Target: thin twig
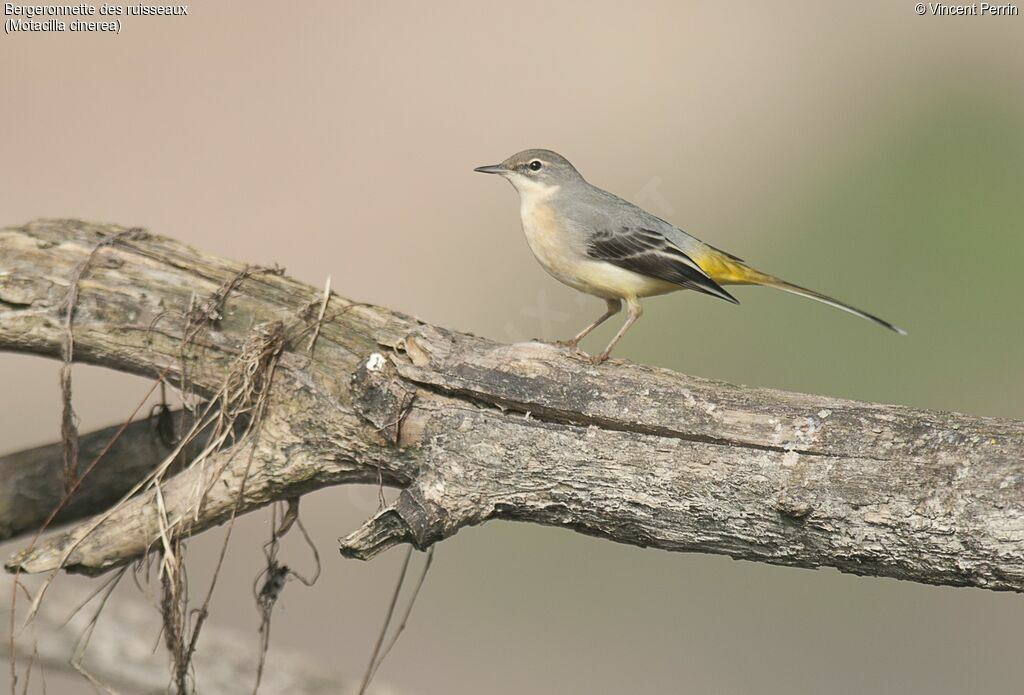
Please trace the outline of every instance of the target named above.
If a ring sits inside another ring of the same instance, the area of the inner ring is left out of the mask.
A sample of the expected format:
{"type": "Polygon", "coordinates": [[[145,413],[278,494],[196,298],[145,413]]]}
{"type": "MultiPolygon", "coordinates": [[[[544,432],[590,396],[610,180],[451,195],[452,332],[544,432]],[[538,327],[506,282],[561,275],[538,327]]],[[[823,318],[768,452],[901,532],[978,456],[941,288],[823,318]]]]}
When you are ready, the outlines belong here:
{"type": "Polygon", "coordinates": [[[358,693],[364,695],[371,681],[377,666],[378,656],[380,655],[384,640],[387,632],[404,582],[413,547],[409,546],[403,560],[399,575],[386,615],[358,693]]]}
{"type": "Polygon", "coordinates": [[[256,577],[253,586],[253,593],[261,620],[259,631],[260,642],[256,677],[252,695],[257,693],[261,682],[269,646],[271,622],[274,607],[287,580],[293,577],[308,587],[314,585],[321,574],[321,564],[319,554],[312,540],[299,517],[299,498],[287,499],[287,509],[278,522],[279,504],[272,505],[271,538],[263,547],[267,564],[256,577]],[[308,579],[286,565],[278,563],[277,558],[281,539],[293,526],[297,525],[305,541],[313,553],[315,568],[313,576],[308,579]],[[257,587],[262,577],[266,578],[258,591],[257,587]]]}
{"type": "MultiPolygon", "coordinates": [[[[242,502],[247,482],[258,446],[263,420],[281,346],[280,338],[275,334],[269,334],[265,345],[257,356],[257,365],[266,372],[258,387],[259,391],[255,404],[256,411],[247,430],[252,432],[248,459],[240,485],[236,503],[231,511],[225,535],[205,599],[197,615],[190,642],[185,658],[186,665],[191,662],[202,626],[209,613],[209,607],[230,540],[237,514],[242,502]]],[[[256,380],[255,367],[252,373],[248,374],[249,378],[256,380]]]]}
{"type": "MultiPolygon", "coordinates": [[[[73,485],[66,490],[62,498],[33,536],[27,548],[31,550],[45,531],[79,488],[83,481],[94,469],[120,437],[165,377],[170,367],[168,366],[163,371],[122,425],[80,475],[76,475],[73,485]]],[[[12,695],[14,694],[17,680],[16,671],[16,653],[14,647],[16,632],[15,623],[16,591],[12,590],[10,623],[9,628],[10,661],[12,680],[12,695]]],[[[37,605],[46,589],[56,576],[57,572],[52,572],[38,592],[38,599],[32,602],[37,605]]],[[[18,578],[21,572],[20,567],[15,570],[15,580],[11,587],[19,586],[18,578]]],[[[31,610],[27,620],[34,614],[31,610]]]]}
{"type": "Polygon", "coordinates": [[[322,567],[319,553],[313,541],[301,520],[297,518],[296,524],[304,538],[313,555],[315,569],[312,577],[308,579],[294,571],[290,571],[291,576],[293,576],[306,586],[311,586],[316,583],[321,573],[322,567]]]}
{"type": "MultiPolygon", "coordinates": [[[[112,593],[125,574],[127,568],[123,568],[115,574],[113,578],[104,584],[102,588],[102,597],[99,604],[76,642],[74,651],[71,657],[70,662],[73,668],[97,688],[101,688],[109,693],[115,692],[104,684],[84,667],[83,660],[93,633],[104,608],[109,600],[112,593]]],[[[94,592],[84,602],[74,609],[65,622],[67,624],[81,608],[101,592],[94,592]]]]}
{"type": "Polygon", "coordinates": [[[90,267],[98,252],[103,248],[114,244],[121,239],[136,236],[144,230],[134,228],[119,232],[104,238],[97,243],[84,261],[78,265],[71,277],[61,308],[64,320],[64,334],[61,351],[62,363],[60,373],[60,380],[62,396],[62,408],[61,431],[63,443],[65,489],[70,490],[74,484],[77,477],[77,469],[79,440],[76,419],[72,405],[72,380],[71,367],[73,360],[74,345],[73,332],[73,319],[78,300],[81,279],[90,267]]]}
{"type": "Polygon", "coordinates": [[[370,675],[370,681],[375,675],[377,670],[387,657],[398,640],[399,637],[405,629],[421,588],[432,563],[434,552],[436,546],[431,546],[427,552],[424,566],[419,577],[398,627],[391,640],[380,656],[370,675]]]}
{"type": "Polygon", "coordinates": [[[331,277],[328,275],[326,280],[323,297],[318,316],[315,325],[314,331],[307,345],[307,353],[312,356],[317,338],[319,337],[330,296],[331,277]]]}

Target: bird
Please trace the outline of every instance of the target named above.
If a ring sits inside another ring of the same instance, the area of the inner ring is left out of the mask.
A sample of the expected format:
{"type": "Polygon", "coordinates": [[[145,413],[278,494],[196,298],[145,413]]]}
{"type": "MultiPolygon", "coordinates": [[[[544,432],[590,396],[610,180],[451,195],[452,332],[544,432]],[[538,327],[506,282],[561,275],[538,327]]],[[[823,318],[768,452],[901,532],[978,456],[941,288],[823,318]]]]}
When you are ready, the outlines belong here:
{"type": "Polygon", "coordinates": [[[723,287],[731,285],[756,285],[770,287],[820,302],[873,322],[900,335],[907,335],[902,329],[874,315],[823,294],[786,281],[753,268],[737,256],[707,244],[670,223],[617,196],[589,183],[565,157],[549,149],[527,149],[512,155],[499,164],[476,167],[473,171],[501,176],[511,183],[519,195],[521,223],[530,249],[543,268],[557,280],[577,290],[606,300],[606,312],[570,339],[554,343],[577,351],[579,343],[592,331],[627,307],[627,319],[602,353],[589,357],[594,364],[605,362],[620,339],[643,314],[640,299],[681,290],[693,290],[739,305],[738,300],[723,287]]]}

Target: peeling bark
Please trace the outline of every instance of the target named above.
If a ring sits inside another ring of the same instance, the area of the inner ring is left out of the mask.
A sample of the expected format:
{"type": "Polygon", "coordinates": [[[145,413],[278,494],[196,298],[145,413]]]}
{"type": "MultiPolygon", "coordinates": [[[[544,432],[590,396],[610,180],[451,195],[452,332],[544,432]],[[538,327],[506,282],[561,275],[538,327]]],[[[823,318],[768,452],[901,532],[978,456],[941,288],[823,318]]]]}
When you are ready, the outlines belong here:
{"type": "MultiPolygon", "coordinates": [[[[428,325],[385,308],[355,304],[332,294],[313,353],[308,352],[323,293],[275,273],[220,260],[160,236],[146,235],[117,241],[99,251],[81,281],[74,322],[76,358],[145,375],[160,374],[210,398],[236,366],[253,331],[273,324],[284,340],[264,426],[239,508],[242,512],[331,484],[381,481],[402,489],[397,501],[340,542],[343,555],[367,558],[403,541],[422,549],[471,525],[498,517],[558,526],[635,545],[704,552],[798,567],[833,566],[845,572],[1024,592],[1024,423],[736,386],[632,364],[593,365],[571,352],[540,344],[504,345],[428,325]]],[[[74,267],[121,227],[49,220],[0,231],[0,347],[58,357],[62,334],[58,311],[74,267]]],[[[11,558],[7,567],[35,573],[59,567],[94,574],[137,558],[154,542],[150,499],[143,495],[112,511],[92,534],[90,521],[11,558]]],[[[244,456],[235,451],[217,455],[234,457],[201,507],[192,494],[201,471],[190,467],[165,486],[162,495],[182,533],[194,533],[226,519],[238,497],[244,456]]]]}

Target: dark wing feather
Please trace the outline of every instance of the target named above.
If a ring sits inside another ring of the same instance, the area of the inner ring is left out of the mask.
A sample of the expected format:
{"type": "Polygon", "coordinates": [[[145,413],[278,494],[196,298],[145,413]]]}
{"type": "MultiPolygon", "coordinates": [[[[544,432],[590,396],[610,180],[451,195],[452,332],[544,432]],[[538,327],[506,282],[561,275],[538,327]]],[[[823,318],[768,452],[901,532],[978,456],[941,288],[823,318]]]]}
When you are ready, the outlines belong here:
{"type": "Polygon", "coordinates": [[[605,261],[622,268],[702,292],[738,304],[737,300],[709,277],[690,257],[673,244],[662,234],[653,230],[636,227],[624,227],[613,231],[599,231],[593,234],[588,242],[588,255],[592,258],[605,261]]]}

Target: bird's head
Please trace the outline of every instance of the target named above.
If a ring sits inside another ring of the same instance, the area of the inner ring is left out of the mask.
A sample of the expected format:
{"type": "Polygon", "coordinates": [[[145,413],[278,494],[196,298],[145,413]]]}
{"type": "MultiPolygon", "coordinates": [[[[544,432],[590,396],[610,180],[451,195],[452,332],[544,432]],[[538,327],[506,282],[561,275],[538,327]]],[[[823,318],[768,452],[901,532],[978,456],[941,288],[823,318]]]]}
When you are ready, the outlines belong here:
{"type": "Polygon", "coordinates": [[[499,164],[477,167],[474,171],[482,173],[497,174],[507,179],[520,194],[551,194],[563,185],[584,181],[582,177],[569,161],[554,151],[543,149],[529,149],[514,154],[499,164]]]}

